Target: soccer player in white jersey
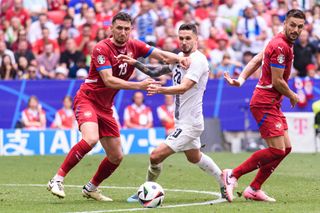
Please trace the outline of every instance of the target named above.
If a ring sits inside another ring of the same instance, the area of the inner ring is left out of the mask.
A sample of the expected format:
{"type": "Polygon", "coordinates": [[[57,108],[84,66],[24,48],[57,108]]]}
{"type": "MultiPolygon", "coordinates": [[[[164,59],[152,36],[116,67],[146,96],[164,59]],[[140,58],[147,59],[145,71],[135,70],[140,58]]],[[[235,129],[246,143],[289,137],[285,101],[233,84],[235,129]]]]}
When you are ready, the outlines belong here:
{"type": "MultiPolygon", "coordinates": [[[[200,151],[201,144],[200,140],[200,136],[204,129],[204,122],[202,110],[203,96],[206,86],[208,80],[209,68],[207,59],[201,52],[197,50],[197,27],[193,24],[183,24],[179,29],[179,43],[181,51],[179,54],[181,56],[190,57],[191,63],[189,68],[185,71],[179,64],[171,65],[159,65],[156,67],[143,64],[125,55],[119,56],[118,59],[132,65],[152,77],[155,77],[163,74],[172,72],[173,76],[173,86],[166,87],[162,87],[156,84],[150,85],[148,89],[148,95],[152,95],[160,93],[165,94],[175,95],[175,131],[168,136],[163,144],[161,144],[150,154],[150,163],[147,174],[147,181],[156,181],[162,169],[162,162],[169,156],[177,152],[184,152],[189,162],[197,165],[203,170],[214,177],[220,186],[221,192],[221,197],[225,198],[223,183],[220,177],[221,173],[220,169],[210,157],[200,151]]],[[[133,195],[126,201],[131,202],[137,201],[137,195],[133,195]]]]}

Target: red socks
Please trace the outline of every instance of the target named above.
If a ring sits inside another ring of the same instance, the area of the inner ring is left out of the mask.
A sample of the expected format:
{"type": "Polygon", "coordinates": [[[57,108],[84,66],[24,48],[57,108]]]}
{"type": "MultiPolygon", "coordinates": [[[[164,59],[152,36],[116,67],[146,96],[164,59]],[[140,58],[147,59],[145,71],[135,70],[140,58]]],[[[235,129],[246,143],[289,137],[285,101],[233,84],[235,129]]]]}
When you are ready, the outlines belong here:
{"type": "Polygon", "coordinates": [[[74,146],[72,148],[69,152],[64,161],[60,167],[57,173],[59,175],[63,177],[65,177],[68,172],[87,154],[92,148],[86,141],[82,139],[81,141],[80,141],[74,146]]]}
{"type": "Polygon", "coordinates": [[[100,185],[101,182],[107,178],[116,170],[119,165],[114,164],[109,161],[107,157],[105,157],[100,164],[100,165],[94,176],[91,180],[90,182],[96,186],[100,185]]]}
{"type": "Polygon", "coordinates": [[[256,190],[257,190],[261,189],[261,185],[265,182],[276,168],[280,163],[291,151],[291,147],[287,148],[286,147],[285,155],[280,158],[261,167],[258,172],[255,178],[250,185],[250,186],[256,190]]]}
{"type": "Polygon", "coordinates": [[[235,178],[239,179],[242,175],[246,174],[269,163],[281,158],[285,155],[285,152],[282,150],[270,147],[265,149],[254,152],[247,160],[233,170],[232,174],[235,178]]]}

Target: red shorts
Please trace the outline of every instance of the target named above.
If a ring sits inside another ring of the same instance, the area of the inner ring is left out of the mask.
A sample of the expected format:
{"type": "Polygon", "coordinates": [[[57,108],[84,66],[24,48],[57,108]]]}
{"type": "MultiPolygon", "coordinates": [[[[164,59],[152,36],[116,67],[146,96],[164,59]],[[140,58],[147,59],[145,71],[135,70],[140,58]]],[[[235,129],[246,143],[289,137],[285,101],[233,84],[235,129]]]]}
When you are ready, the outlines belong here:
{"type": "Polygon", "coordinates": [[[99,138],[101,138],[107,136],[120,137],[120,133],[119,128],[115,119],[112,115],[112,109],[102,109],[99,107],[94,103],[84,96],[83,97],[79,91],[74,100],[74,104],[73,108],[75,113],[76,119],[78,123],[79,129],[82,124],[86,122],[94,122],[98,124],[99,132],[99,138]]]}
{"type": "Polygon", "coordinates": [[[271,107],[262,107],[250,106],[250,109],[258,125],[260,133],[262,138],[269,138],[278,136],[282,136],[284,135],[284,131],[288,129],[286,119],[279,107],[275,107],[277,106],[271,107]]]}

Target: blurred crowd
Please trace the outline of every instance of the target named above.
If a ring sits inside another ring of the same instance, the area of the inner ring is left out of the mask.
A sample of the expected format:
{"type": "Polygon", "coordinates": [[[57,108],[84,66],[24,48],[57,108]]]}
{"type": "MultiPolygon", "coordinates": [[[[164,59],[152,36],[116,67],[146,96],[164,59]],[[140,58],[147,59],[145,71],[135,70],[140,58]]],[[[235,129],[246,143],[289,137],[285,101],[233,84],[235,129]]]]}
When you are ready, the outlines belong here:
{"type": "MultiPolygon", "coordinates": [[[[290,9],[296,8],[305,11],[307,18],[305,30],[301,34],[294,47],[294,63],[292,76],[320,78],[320,0],[314,0],[174,0],[48,0],[2,0],[0,15],[1,20],[0,31],[0,79],[66,79],[71,78],[83,79],[87,77],[90,64],[90,55],[96,43],[105,38],[110,37],[110,26],[113,15],[120,11],[124,11],[130,14],[134,20],[134,27],[131,36],[155,46],[175,53],[179,52],[177,44],[177,30],[182,23],[197,23],[199,36],[198,47],[206,55],[210,65],[210,78],[220,78],[225,70],[236,77],[252,57],[263,49],[274,35],[281,31],[286,12],[290,9]]],[[[140,80],[145,77],[137,71],[133,78],[140,80]]],[[[148,63],[156,64],[160,62],[152,58],[148,63]]],[[[252,78],[258,78],[261,73],[257,72],[252,78]]]]}

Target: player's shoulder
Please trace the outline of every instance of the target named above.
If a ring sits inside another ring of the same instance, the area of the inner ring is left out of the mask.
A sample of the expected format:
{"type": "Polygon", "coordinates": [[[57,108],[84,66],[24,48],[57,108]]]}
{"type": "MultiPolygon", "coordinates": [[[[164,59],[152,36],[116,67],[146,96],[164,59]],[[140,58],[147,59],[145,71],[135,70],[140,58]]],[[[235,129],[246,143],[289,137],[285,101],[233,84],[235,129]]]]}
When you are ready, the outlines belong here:
{"type": "Polygon", "coordinates": [[[286,48],[284,49],[290,48],[290,46],[288,42],[284,39],[284,35],[281,33],[278,34],[272,38],[270,42],[269,43],[268,47],[271,48],[286,48]]]}
{"type": "Polygon", "coordinates": [[[191,61],[192,62],[196,62],[197,64],[201,63],[199,64],[204,64],[208,62],[207,59],[207,58],[203,53],[198,50],[197,50],[190,55],[191,61]]]}

